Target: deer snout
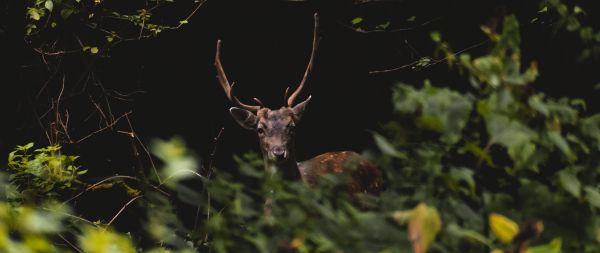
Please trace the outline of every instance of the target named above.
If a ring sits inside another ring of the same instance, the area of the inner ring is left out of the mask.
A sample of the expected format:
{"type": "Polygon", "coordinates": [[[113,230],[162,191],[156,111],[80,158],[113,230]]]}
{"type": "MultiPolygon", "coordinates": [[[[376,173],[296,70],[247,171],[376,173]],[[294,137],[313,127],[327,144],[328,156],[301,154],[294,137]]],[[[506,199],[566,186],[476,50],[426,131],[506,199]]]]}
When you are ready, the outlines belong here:
{"type": "Polygon", "coordinates": [[[274,159],[280,161],[285,159],[288,157],[288,153],[285,147],[275,147],[271,149],[271,154],[274,159]]]}

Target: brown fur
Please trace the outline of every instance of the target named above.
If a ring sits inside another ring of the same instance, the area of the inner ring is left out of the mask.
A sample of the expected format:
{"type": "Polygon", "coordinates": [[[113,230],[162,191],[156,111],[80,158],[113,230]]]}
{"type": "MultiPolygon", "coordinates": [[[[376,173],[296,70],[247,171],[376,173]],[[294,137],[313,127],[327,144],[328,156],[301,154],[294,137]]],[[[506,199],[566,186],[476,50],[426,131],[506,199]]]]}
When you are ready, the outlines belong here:
{"type": "Polygon", "coordinates": [[[299,168],[302,178],[306,182],[311,185],[316,184],[320,176],[326,173],[350,173],[351,179],[347,188],[350,193],[363,193],[380,194],[382,186],[381,174],[377,167],[369,161],[364,159],[357,153],[350,151],[341,151],[339,152],[330,152],[319,155],[309,160],[300,163],[299,168]]]}

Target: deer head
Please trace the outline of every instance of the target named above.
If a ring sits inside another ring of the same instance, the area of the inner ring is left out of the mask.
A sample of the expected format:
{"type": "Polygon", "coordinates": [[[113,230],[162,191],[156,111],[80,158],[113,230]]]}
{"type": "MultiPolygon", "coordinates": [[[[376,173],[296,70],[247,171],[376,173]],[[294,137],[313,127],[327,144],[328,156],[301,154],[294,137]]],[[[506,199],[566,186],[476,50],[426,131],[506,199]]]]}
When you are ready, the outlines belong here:
{"type": "Polygon", "coordinates": [[[221,41],[219,40],[216,47],[215,66],[217,70],[217,77],[228,99],[232,102],[236,103],[239,107],[231,107],[229,111],[235,121],[244,128],[255,131],[258,135],[261,149],[265,162],[278,165],[284,165],[291,162],[295,165],[296,161],[294,149],[294,137],[296,124],[299,122],[311,97],[295,105],[294,101],[298,96],[311,73],[318,43],[317,33],[318,21],[318,17],[316,13],[314,16],[314,26],[312,48],[310,59],[302,80],[295,91],[287,98],[289,88],[286,89],[284,97],[287,101],[287,105],[277,109],[272,109],[266,108],[260,100],[256,98],[253,100],[259,105],[249,105],[242,102],[232,94],[233,84],[230,84],[225,74],[220,58],[220,53],[221,41]]]}

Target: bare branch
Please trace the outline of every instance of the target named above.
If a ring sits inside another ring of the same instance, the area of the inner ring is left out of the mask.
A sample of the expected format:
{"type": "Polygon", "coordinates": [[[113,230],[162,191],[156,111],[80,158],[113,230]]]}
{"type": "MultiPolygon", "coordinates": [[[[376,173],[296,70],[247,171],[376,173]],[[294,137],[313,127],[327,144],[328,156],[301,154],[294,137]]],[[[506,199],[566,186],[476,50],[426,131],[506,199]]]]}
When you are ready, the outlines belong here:
{"type": "Polygon", "coordinates": [[[84,137],[76,141],[75,142],[75,143],[79,143],[93,136],[94,135],[99,133],[107,129],[111,128],[116,124],[117,124],[120,119],[132,113],[132,111],[130,111],[120,116],[114,120],[109,124],[106,125],[106,126],[96,130],[97,131],[92,132],[84,137]]]}
{"type": "MultiPolygon", "coordinates": [[[[78,198],[82,195],[89,191],[94,190],[109,181],[120,179],[127,179],[135,181],[142,183],[144,183],[143,181],[138,178],[132,176],[122,175],[116,175],[104,179],[86,187],[85,189],[76,195],[63,202],[62,203],[62,204],[66,204],[78,198]]],[[[148,185],[157,191],[166,196],[170,196],[171,195],[161,189],[157,186],[147,183],[147,185],[148,185]]]]}
{"type": "Polygon", "coordinates": [[[146,146],[135,132],[132,125],[131,121],[127,115],[125,115],[127,121],[130,127],[132,139],[134,137],[143,149],[147,156],[149,160],[159,183],[159,186],[162,185],[162,182],[159,174],[151,155],[149,151],[146,146]]]}
{"type": "Polygon", "coordinates": [[[64,237],[63,237],[61,233],[58,233],[58,236],[73,249],[78,252],[81,253],[82,253],[84,252],[69,241],[64,237]]]}
{"type": "Polygon", "coordinates": [[[113,217],[107,224],[104,230],[105,232],[112,223],[125,209],[128,206],[133,202],[138,199],[144,196],[145,195],[140,195],[133,198],[124,205],[113,217]]]}
{"type": "MultiPolygon", "coordinates": [[[[378,74],[392,72],[396,71],[419,64],[420,60],[417,60],[417,61],[397,67],[389,69],[369,71],[369,74],[378,74]]],[[[453,54],[451,55],[455,56],[464,52],[478,47],[482,45],[483,45],[489,41],[489,38],[478,43],[468,47],[453,54]]],[[[426,65],[425,67],[429,67],[435,65],[448,59],[449,56],[444,57],[444,58],[432,61],[432,63],[426,65]]]]}

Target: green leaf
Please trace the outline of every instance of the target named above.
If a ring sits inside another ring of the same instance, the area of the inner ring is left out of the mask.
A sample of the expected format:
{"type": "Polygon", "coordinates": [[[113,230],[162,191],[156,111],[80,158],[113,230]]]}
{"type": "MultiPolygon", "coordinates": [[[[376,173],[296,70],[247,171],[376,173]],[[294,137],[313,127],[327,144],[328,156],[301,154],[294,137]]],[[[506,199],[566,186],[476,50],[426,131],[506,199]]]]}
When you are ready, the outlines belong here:
{"type": "Polygon", "coordinates": [[[482,148],[471,142],[466,142],[464,146],[458,151],[462,153],[467,152],[468,152],[475,156],[476,157],[481,161],[485,161],[488,166],[494,167],[497,165],[495,165],[489,152],[482,148]]]}
{"type": "Polygon", "coordinates": [[[377,25],[376,28],[379,29],[384,30],[388,28],[390,24],[390,22],[388,21],[382,24],[377,25]]]}
{"type": "Polygon", "coordinates": [[[562,240],[559,238],[554,238],[550,243],[543,245],[534,246],[527,249],[526,253],[561,253],[562,244],[562,240]]]}
{"type": "Polygon", "coordinates": [[[550,111],[545,102],[544,104],[543,98],[543,94],[537,94],[532,96],[531,96],[528,101],[529,106],[530,106],[535,110],[547,117],[550,115],[550,111]]]}
{"type": "Polygon", "coordinates": [[[37,21],[40,20],[41,16],[39,12],[36,8],[29,8],[28,11],[29,17],[32,19],[37,21]]]}
{"type": "Polygon", "coordinates": [[[468,122],[469,116],[472,110],[474,98],[469,94],[464,94],[445,88],[432,87],[427,81],[424,88],[417,90],[407,85],[403,84],[396,85],[393,96],[395,101],[394,106],[395,111],[402,114],[417,113],[421,113],[416,119],[416,123],[419,127],[438,132],[442,134],[441,141],[447,144],[453,144],[460,140],[462,136],[462,131],[468,122]]]}
{"type": "MultiPolygon", "coordinates": [[[[489,133],[494,143],[498,143],[507,148],[508,153],[515,164],[515,168],[521,168],[525,166],[530,158],[537,149],[534,141],[537,140],[537,133],[521,123],[515,120],[512,120],[505,116],[495,113],[486,118],[486,125],[489,133]]],[[[534,169],[532,166],[530,169],[534,169]]]]}
{"type": "Polygon", "coordinates": [[[356,25],[362,22],[363,20],[363,18],[361,17],[355,17],[355,18],[351,20],[352,25],[356,25]]]}
{"type": "Polygon", "coordinates": [[[450,171],[450,177],[457,182],[464,181],[467,185],[469,194],[475,195],[476,185],[475,181],[473,177],[474,175],[474,171],[470,169],[466,168],[452,168],[450,171]]]}
{"type": "Polygon", "coordinates": [[[492,247],[492,242],[487,238],[483,235],[475,231],[467,229],[460,228],[457,224],[453,223],[448,225],[445,229],[448,233],[454,236],[461,238],[466,238],[473,241],[478,242],[489,247],[492,247]]]}
{"type": "Polygon", "coordinates": [[[597,208],[600,208],[600,192],[595,188],[589,186],[583,187],[586,194],[586,198],[589,203],[593,206],[597,208]]]}
{"type": "Polygon", "coordinates": [[[549,138],[556,147],[571,161],[573,161],[577,159],[576,155],[571,151],[570,147],[567,142],[562,136],[559,131],[550,131],[547,133],[549,138]]]}
{"type": "Polygon", "coordinates": [[[69,7],[65,8],[63,8],[60,10],[60,14],[63,19],[66,19],[70,17],[75,11],[73,8],[69,7]]]}
{"type": "Polygon", "coordinates": [[[596,150],[600,150],[600,114],[596,114],[582,120],[581,123],[580,128],[584,136],[585,137],[589,138],[595,142],[595,144],[596,150]]]}
{"type": "Polygon", "coordinates": [[[572,171],[568,169],[564,169],[558,172],[559,182],[563,189],[569,193],[573,196],[579,199],[581,196],[581,184],[579,180],[576,176],[572,171]]]}
{"type": "Polygon", "coordinates": [[[46,0],[44,5],[46,9],[49,9],[47,10],[52,11],[53,9],[53,5],[54,7],[52,0],[46,0]]]}
{"type": "Polygon", "coordinates": [[[91,46],[90,51],[92,54],[97,54],[99,50],[97,47],[92,47],[91,46]]]}
{"type": "Polygon", "coordinates": [[[404,159],[406,158],[405,154],[399,151],[389,142],[384,137],[377,133],[373,132],[373,136],[375,143],[382,152],[383,153],[397,158],[404,159]]]}
{"type": "Polygon", "coordinates": [[[430,33],[430,38],[435,42],[440,42],[441,40],[441,36],[440,32],[436,31],[434,31],[430,33]]]}

